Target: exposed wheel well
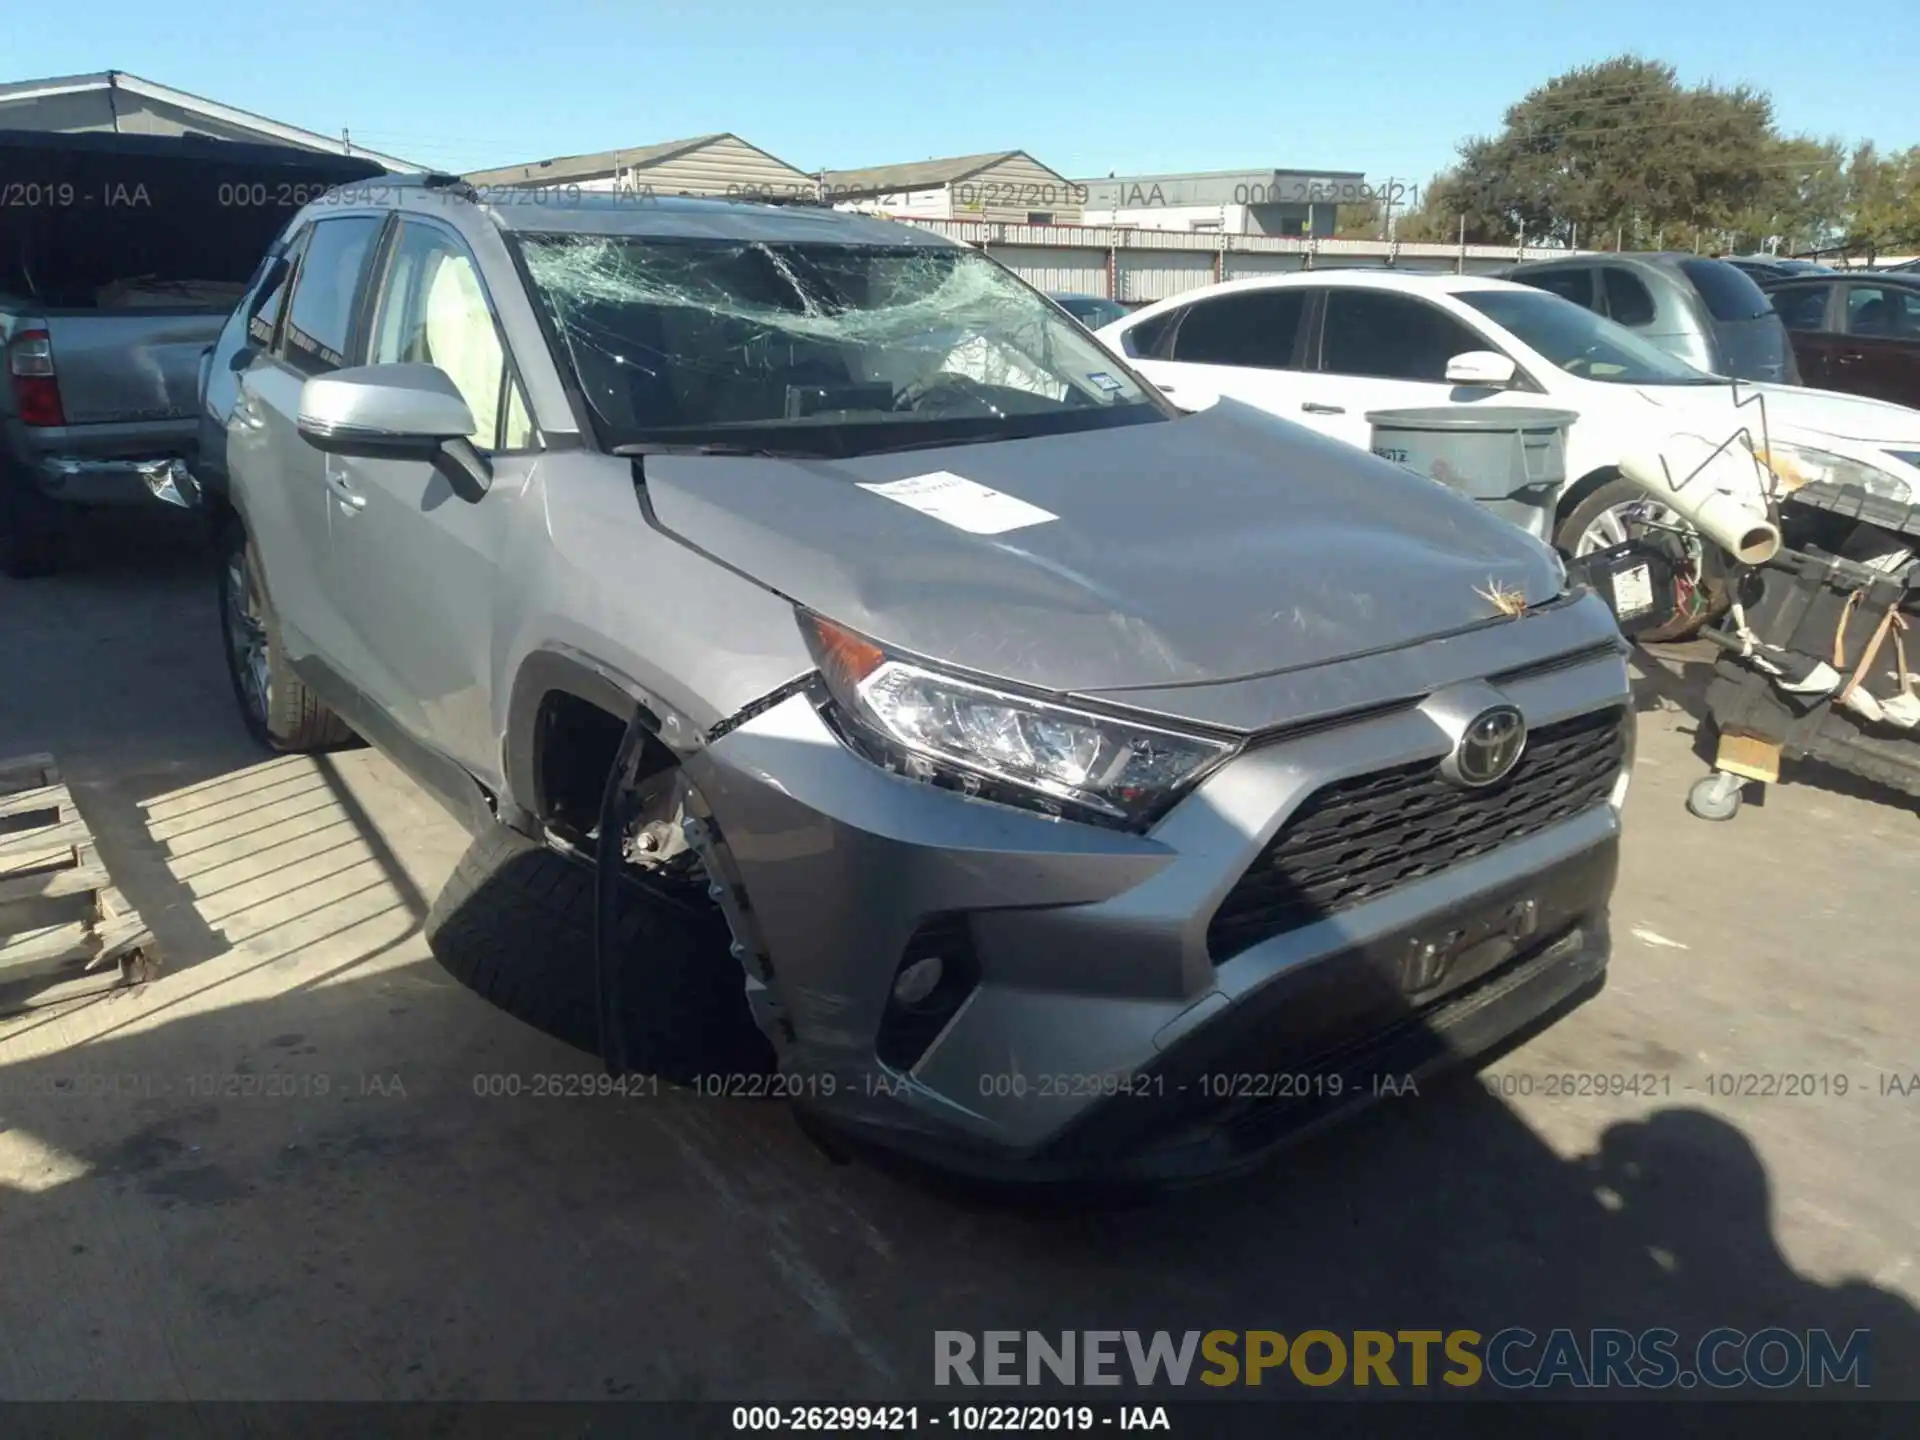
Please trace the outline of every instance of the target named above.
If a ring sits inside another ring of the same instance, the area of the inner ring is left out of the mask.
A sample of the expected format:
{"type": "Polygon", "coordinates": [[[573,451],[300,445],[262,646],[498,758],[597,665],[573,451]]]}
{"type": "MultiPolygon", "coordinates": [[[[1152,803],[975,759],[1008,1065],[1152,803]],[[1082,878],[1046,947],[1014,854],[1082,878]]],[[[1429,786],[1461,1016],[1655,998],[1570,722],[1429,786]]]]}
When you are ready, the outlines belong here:
{"type": "MultiPolygon", "coordinates": [[[[573,843],[584,845],[596,834],[605,786],[628,721],[582,697],[556,688],[543,695],[536,714],[533,742],[536,818],[546,827],[573,843]]],[[[637,778],[642,779],[677,765],[677,758],[656,736],[647,735],[637,778]]]]}

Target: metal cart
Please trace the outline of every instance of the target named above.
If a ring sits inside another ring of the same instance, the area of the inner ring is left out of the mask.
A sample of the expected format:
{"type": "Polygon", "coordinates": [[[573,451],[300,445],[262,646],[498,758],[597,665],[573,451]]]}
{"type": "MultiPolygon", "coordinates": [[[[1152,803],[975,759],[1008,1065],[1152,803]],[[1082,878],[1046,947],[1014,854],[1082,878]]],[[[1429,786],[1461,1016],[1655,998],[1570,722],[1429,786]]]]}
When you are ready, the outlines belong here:
{"type": "Polygon", "coordinates": [[[1810,758],[1907,795],[1920,796],[1920,708],[1904,636],[1920,602],[1920,507],[1875,497],[1860,488],[1817,483],[1789,492],[1778,501],[1783,548],[1767,563],[1733,575],[1733,605],[1702,634],[1722,648],[1707,695],[1708,716],[1716,733],[1715,771],[1692,786],[1687,808],[1699,818],[1725,822],[1737,814],[1747,784],[1777,782],[1782,758],[1810,758]]]}

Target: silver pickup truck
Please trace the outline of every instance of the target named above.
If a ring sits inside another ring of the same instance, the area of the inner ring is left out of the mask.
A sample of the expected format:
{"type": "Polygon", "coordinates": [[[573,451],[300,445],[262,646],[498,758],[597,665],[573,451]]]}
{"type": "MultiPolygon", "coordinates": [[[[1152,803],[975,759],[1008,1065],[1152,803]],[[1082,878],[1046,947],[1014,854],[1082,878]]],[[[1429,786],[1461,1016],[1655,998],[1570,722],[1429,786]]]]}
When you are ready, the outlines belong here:
{"type": "Polygon", "coordinates": [[[383,172],[371,161],[281,147],[168,137],[0,132],[0,172],[9,202],[0,212],[0,527],[0,570],[16,575],[41,574],[59,565],[72,515],[82,507],[152,503],[192,490],[201,363],[286,216],[333,185],[383,172]]]}

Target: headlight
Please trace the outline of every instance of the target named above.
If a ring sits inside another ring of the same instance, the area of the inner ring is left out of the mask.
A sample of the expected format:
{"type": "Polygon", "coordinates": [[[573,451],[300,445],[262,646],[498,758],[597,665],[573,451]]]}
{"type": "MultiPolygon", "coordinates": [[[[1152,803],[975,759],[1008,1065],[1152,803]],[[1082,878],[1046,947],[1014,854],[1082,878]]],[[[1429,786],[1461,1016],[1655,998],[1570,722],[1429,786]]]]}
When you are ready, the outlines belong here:
{"type": "Polygon", "coordinates": [[[889,654],[877,645],[820,617],[802,616],[802,624],[817,659],[844,738],[875,762],[911,777],[969,794],[1048,813],[1130,828],[1145,828],[1238,747],[1236,742],[1173,732],[1128,720],[1086,713],[952,676],[889,654]]]}
{"type": "Polygon", "coordinates": [[[1809,483],[1826,483],[1842,486],[1857,486],[1876,496],[1900,502],[1909,501],[1911,491],[1905,479],[1870,465],[1829,452],[1776,441],[1759,456],[1790,491],[1809,483]]]}

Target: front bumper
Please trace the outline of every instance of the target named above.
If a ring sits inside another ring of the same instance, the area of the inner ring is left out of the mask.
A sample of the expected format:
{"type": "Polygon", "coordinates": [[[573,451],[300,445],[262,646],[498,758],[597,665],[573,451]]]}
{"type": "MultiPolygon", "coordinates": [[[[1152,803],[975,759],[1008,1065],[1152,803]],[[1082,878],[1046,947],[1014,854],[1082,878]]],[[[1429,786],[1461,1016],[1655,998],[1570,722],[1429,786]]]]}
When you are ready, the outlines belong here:
{"type": "Polygon", "coordinates": [[[1536,728],[1618,706],[1632,725],[1624,657],[1612,651],[1491,685],[1469,679],[1440,689],[1425,702],[1255,746],[1218,771],[1145,836],[1068,823],[964,798],[882,771],[841,745],[804,695],[793,695],[723,736],[688,767],[723,848],[737,938],[767,1027],[780,1036],[790,1092],[836,1126],[953,1168],[1005,1178],[1192,1176],[1251,1163],[1280,1139],[1498,1042],[1597,986],[1607,955],[1606,911],[1617,863],[1619,794],[1518,839],[1215,959],[1207,932],[1222,900],[1301,805],[1332,782],[1441,757],[1451,744],[1439,715],[1505,698],[1536,728]],[[935,947],[964,947],[976,977],[959,1004],[903,1063],[882,1060],[902,957],[931,938],[935,947]],[[1476,941],[1443,981],[1408,991],[1404,956],[1441,936],[1476,941]],[[1519,909],[1530,918],[1509,934],[1503,918],[1519,909]]]}

